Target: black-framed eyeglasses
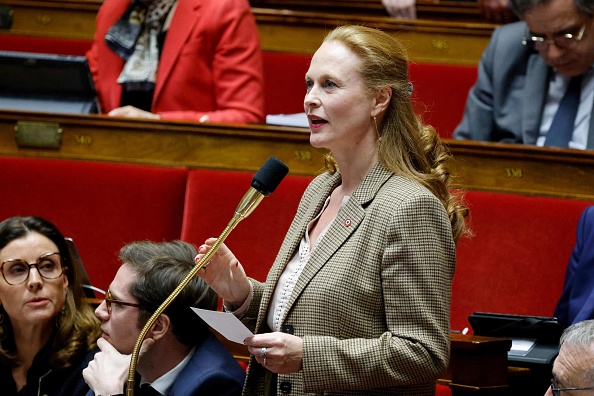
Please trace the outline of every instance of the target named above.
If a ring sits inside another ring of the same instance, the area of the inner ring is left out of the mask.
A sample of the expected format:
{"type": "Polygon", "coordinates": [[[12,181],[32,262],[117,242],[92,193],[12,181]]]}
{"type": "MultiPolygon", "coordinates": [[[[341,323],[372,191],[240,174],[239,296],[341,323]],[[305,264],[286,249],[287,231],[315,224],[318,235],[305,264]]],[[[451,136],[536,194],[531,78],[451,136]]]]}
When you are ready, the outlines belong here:
{"type": "Polygon", "coordinates": [[[112,304],[117,304],[127,306],[135,307],[139,308],[143,308],[142,304],[126,302],[114,299],[112,297],[110,290],[107,290],[105,294],[105,298],[104,300],[106,304],[106,308],[109,315],[111,315],[112,311],[112,304]]]}
{"type": "Polygon", "coordinates": [[[49,252],[40,256],[35,263],[30,264],[22,259],[9,259],[2,262],[0,270],[5,281],[10,285],[17,285],[25,282],[29,277],[31,267],[35,267],[40,275],[44,279],[55,279],[61,276],[68,267],[62,266],[62,260],[60,254],[57,252],[49,252]]]}
{"type": "Polygon", "coordinates": [[[554,378],[551,381],[551,385],[550,385],[553,396],[561,396],[561,392],[564,391],[571,391],[590,390],[594,390],[594,386],[590,387],[586,387],[580,388],[577,387],[559,388],[554,378]]]}
{"type": "Polygon", "coordinates": [[[522,38],[522,44],[525,45],[532,44],[536,50],[540,51],[544,51],[548,49],[549,45],[554,43],[558,48],[563,49],[571,49],[575,48],[582,39],[586,28],[586,24],[584,24],[579,31],[578,34],[568,34],[570,33],[554,35],[556,36],[552,39],[548,39],[540,36],[531,36],[522,38]]]}

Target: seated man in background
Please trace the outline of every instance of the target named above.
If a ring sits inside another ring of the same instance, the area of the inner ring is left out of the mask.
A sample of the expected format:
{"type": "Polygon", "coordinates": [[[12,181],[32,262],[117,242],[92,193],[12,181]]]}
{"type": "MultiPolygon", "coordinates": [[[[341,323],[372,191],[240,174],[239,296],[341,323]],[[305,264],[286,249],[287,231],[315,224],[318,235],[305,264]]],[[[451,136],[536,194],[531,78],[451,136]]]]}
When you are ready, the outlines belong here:
{"type": "MultiPolygon", "coordinates": [[[[110,286],[105,299],[96,310],[96,315],[101,319],[103,335],[98,341],[99,351],[83,372],[84,379],[96,395],[116,395],[124,393],[132,352],[139,334],[150,317],[192,269],[196,252],[193,246],[184,242],[156,243],[146,241],[129,243],[119,251],[122,264],[110,286]]],[[[218,297],[201,278],[195,277],[156,321],[147,335],[138,360],[137,371],[141,378],[134,383],[141,388],[149,385],[154,395],[188,396],[193,395],[240,395],[245,377],[245,372],[230,353],[209,330],[208,326],[189,307],[216,310],[218,297]]]]}
{"type": "Polygon", "coordinates": [[[551,385],[545,394],[545,396],[566,394],[573,395],[573,391],[583,391],[588,390],[591,392],[577,392],[574,394],[586,396],[594,394],[594,320],[585,320],[587,321],[577,322],[565,330],[560,339],[560,348],[559,353],[553,365],[551,385]]]}
{"type": "Polygon", "coordinates": [[[511,0],[512,7],[524,21],[505,25],[496,29],[480,61],[477,81],[469,93],[463,119],[454,132],[454,138],[496,142],[519,143],[582,149],[594,149],[594,128],[592,116],[594,89],[593,69],[594,57],[594,2],[590,0],[511,0]]]}
{"type": "Polygon", "coordinates": [[[584,210],[579,220],[576,235],[576,242],[567,268],[563,292],[555,310],[554,316],[558,318],[559,322],[565,326],[588,319],[594,319],[594,206],[590,206],[584,210]]]}
{"type": "Polygon", "coordinates": [[[131,1],[105,0],[97,15],[94,42],[87,56],[95,84],[102,112],[115,116],[142,118],[159,118],[206,122],[242,123],[253,122],[265,122],[262,56],[257,28],[247,0],[137,0],[131,1]]]}

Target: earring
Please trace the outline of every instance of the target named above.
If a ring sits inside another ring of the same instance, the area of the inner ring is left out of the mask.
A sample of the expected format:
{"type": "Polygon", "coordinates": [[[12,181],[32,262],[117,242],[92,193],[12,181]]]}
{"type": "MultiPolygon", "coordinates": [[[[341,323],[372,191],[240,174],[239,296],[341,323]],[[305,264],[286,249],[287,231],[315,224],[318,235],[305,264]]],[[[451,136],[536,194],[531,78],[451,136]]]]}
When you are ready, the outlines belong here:
{"type": "Polygon", "coordinates": [[[56,328],[60,328],[64,319],[64,315],[66,310],[65,305],[57,315],[55,319],[55,324],[56,328]]]}
{"type": "Polygon", "coordinates": [[[378,142],[381,138],[377,123],[377,118],[374,114],[373,118],[376,132],[378,138],[378,142]]]}

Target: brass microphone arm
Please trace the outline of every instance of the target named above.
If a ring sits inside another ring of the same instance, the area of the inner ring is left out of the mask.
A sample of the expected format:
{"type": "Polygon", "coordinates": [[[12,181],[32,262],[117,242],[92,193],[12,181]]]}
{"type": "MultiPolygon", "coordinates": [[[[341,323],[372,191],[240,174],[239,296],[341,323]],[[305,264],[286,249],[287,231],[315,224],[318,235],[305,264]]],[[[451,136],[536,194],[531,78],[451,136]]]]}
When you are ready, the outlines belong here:
{"type": "Polygon", "coordinates": [[[139,351],[142,344],[148,332],[156,320],[197,274],[209,261],[238,223],[249,215],[261,201],[264,197],[264,195],[251,186],[240,202],[236,209],[235,214],[222,233],[211,248],[199,261],[186,276],[182,281],[157,309],[148,320],[141,331],[138,337],[132,353],[129,370],[127,383],[126,396],[134,396],[135,379],[135,375],[139,351]]]}

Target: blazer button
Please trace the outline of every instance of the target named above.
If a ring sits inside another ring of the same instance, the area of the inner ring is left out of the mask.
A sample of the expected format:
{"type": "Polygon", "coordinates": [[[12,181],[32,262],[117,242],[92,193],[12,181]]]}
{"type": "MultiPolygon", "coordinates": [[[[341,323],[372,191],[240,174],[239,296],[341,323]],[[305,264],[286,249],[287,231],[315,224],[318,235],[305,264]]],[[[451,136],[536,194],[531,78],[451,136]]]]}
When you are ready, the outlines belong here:
{"type": "Polygon", "coordinates": [[[281,392],[284,394],[288,394],[291,392],[292,386],[290,382],[288,382],[284,381],[286,382],[281,382],[280,387],[281,392]]]}
{"type": "Polygon", "coordinates": [[[283,325],[282,330],[283,333],[285,333],[289,334],[294,335],[294,327],[291,325],[283,325]]]}

